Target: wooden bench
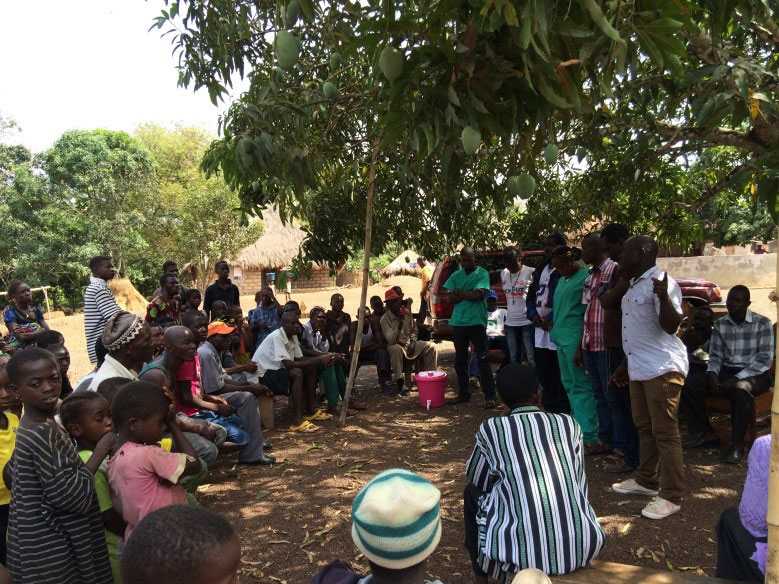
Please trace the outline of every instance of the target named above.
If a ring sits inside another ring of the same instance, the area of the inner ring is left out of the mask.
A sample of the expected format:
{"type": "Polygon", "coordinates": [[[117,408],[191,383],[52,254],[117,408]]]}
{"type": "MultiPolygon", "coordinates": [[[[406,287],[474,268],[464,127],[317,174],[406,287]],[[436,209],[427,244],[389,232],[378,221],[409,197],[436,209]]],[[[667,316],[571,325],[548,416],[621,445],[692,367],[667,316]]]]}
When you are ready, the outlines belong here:
{"type": "Polygon", "coordinates": [[[551,577],[553,584],[726,584],[733,581],[710,577],[700,576],[688,572],[668,571],[660,571],[642,567],[602,561],[595,561],[591,567],[562,576],[551,577]]]}
{"type": "MultiPolygon", "coordinates": [[[[754,415],[748,427],[746,439],[747,444],[751,444],[756,437],[756,433],[757,425],[765,421],[770,418],[773,395],[773,389],[756,397],[754,401],[754,415]]],[[[730,400],[720,397],[708,397],[706,400],[706,406],[708,414],[730,415],[730,400]]]]}

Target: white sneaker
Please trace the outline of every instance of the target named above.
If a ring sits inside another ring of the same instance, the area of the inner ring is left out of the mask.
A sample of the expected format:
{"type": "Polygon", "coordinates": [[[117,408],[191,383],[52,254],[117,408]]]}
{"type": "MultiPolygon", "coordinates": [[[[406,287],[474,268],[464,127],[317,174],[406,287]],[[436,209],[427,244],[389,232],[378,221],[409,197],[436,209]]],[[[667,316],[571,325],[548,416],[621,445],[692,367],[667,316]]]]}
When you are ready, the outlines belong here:
{"type": "Polygon", "coordinates": [[[634,479],[628,479],[618,483],[614,483],[612,486],[612,490],[620,494],[629,495],[637,495],[653,497],[658,497],[659,491],[646,488],[637,483],[634,479]]]}
{"type": "Polygon", "coordinates": [[[657,520],[663,519],[671,515],[680,511],[681,506],[660,497],[654,497],[650,503],[646,505],[642,511],[642,515],[647,518],[657,520]]]}

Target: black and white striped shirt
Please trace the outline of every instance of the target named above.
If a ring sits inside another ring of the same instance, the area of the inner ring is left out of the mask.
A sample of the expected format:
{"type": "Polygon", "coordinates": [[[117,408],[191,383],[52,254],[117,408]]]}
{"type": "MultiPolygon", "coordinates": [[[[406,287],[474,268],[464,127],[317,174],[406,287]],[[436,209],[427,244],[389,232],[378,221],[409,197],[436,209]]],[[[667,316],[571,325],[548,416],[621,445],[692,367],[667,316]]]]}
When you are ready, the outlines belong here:
{"type": "Polygon", "coordinates": [[[84,324],[88,356],[91,363],[97,363],[97,358],[95,352],[95,343],[102,334],[105,325],[111,316],[120,311],[119,307],[112,293],[103,279],[91,276],[89,284],[85,290],[84,297],[84,324]]]}
{"type": "Polygon", "coordinates": [[[588,500],[588,491],[584,465],[582,430],[571,416],[544,413],[534,406],[515,408],[510,415],[491,418],[483,422],[477,433],[474,451],[467,465],[467,472],[470,482],[484,493],[480,499],[477,520],[479,531],[479,561],[483,569],[495,578],[527,568],[536,568],[550,575],[566,574],[587,565],[598,555],[605,541],[605,535],[588,500]]]}
{"type": "Polygon", "coordinates": [[[82,462],[68,436],[52,420],[31,428],[20,426],[17,431],[16,447],[12,460],[13,482],[8,531],[8,566],[15,584],[111,584],[113,580],[108,558],[103,523],[99,510],[92,475],[82,462]]]}

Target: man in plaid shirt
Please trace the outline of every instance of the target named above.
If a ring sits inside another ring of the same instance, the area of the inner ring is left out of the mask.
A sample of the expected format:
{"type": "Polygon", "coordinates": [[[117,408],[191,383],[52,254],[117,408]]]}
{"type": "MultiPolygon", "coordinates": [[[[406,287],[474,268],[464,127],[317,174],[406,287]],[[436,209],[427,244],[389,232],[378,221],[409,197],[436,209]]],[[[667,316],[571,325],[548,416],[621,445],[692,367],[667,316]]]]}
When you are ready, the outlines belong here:
{"type": "Polygon", "coordinates": [[[617,264],[608,257],[604,243],[597,232],[585,237],[582,242],[582,260],[592,267],[583,287],[582,303],[586,305],[582,338],[578,360],[584,365],[591,377],[594,395],[596,399],[599,425],[599,439],[604,445],[614,446],[614,441],[612,419],[607,395],[610,375],[607,350],[604,334],[604,310],[598,298],[603,290],[608,286],[617,264]]]}
{"type": "Polygon", "coordinates": [[[731,403],[732,445],[723,458],[723,463],[738,464],[743,458],[746,432],[754,414],[754,397],[768,390],[771,384],[770,370],[774,353],[774,344],[772,324],[768,318],[750,311],[750,290],[745,286],[738,285],[730,290],[726,301],[728,314],[715,322],[710,342],[708,372],[708,385],[710,393],[726,396],[731,403]]]}

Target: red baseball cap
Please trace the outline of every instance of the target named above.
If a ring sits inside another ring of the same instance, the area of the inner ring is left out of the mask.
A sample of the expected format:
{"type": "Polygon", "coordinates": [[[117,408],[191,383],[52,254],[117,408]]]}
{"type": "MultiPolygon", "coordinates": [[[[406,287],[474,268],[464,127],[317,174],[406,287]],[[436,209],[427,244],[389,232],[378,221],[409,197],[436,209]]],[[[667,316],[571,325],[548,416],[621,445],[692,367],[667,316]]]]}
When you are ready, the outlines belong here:
{"type": "Polygon", "coordinates": [[[208,327],[208,337],[215,335],[227,335],[231,334],[235,331],[235,327],[229,325],[222,321],[215,321],[210,323],[208,327]]]}
{"type": "Polygon", "coordinates": [[[387,302],[395,300],[403,300],[403,294],[399,294],[395,288],[389,288],[385,293],[385,301],[387,302]]]}

